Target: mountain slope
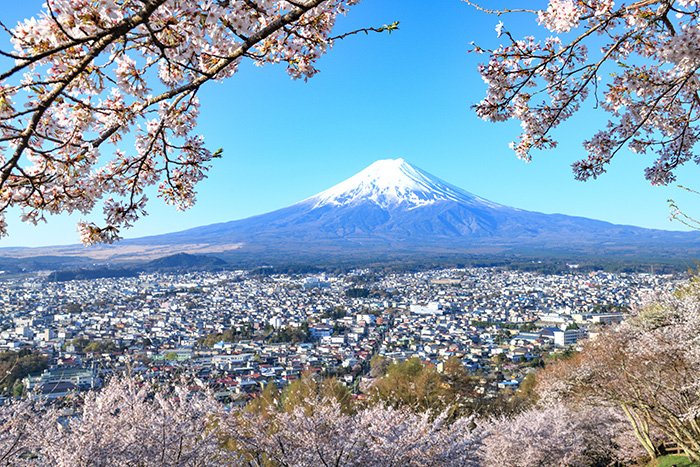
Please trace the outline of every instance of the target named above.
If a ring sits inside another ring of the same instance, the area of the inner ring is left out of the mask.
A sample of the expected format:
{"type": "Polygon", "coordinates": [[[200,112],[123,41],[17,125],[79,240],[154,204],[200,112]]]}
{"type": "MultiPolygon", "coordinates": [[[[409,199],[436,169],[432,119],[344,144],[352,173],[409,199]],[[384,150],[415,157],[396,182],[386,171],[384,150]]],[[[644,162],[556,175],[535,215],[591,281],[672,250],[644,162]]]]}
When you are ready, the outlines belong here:
{"type": "Polygon", "coordinates": [[[700,232],[674,232],[611,224],[606,222],[557,214],[543,214],[500,205],[456,187],[400,159],[378,161],[352,177],[318,194],[286,208],[245,219],[200,227],[170,234],[125,240],[116,245],[91,248],[71,247],[37,250],[34,254],[88,255],[94,258],[113,260],[131,260],[157,257],[181,252],[226,254],[264,262],[271,258],[311,260],[332,257],[440,256],[466,254],[556,254],[597,256],[610,255],[687,258],[700,256],[700,232]]]}
{"type": "Polygon", "coordinates": [[[134,240],[127,243],[160,244],[198,243],[213,245],[235,244],[242,250],[313,251],[353,249],[380,250],[390,248],[395,250],[452,252],[467,249],[482,250],[486,248],[513,251],[524,248],[546,251],[585,251],[595,248],[598,252],[634,251],[674,252],[679,255],[684,248],[700,252],[700,234],[646,229],[557,214],[549,215],[504,206],[479,197],[429,174],[401,159],[378,161],[354,176],[329,189],[287,208],[241,220],[201,227],[171,234],[134,240]]]}

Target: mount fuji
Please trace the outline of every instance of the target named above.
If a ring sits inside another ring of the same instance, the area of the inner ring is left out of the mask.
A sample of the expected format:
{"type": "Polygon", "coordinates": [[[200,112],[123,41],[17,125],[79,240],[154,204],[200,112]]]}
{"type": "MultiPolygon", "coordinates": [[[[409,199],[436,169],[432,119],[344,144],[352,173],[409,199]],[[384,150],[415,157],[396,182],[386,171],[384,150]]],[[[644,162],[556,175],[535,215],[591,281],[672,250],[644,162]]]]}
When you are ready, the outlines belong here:
{"type": "Polygon", "coordinates": [[[179,252],[214,253],[228,257],[264,262],[272,259],[307,260],[347,257],[358,258],[442,257],[467,254],[471,255],[530,254],[544,255],[662,257],[689,258],[700,256],[700,232],[675,232],[620,225],[578,217],[532,212],[497,204],[448,183],[400,159],[377,161],[355,175],[325,191],[285,208],[245,219],[205,226],[169,234],[125,240],[118,244],[74,251],[75,247],[59,247],[52,252],[67,255],[80,254],[102,259],[129,259],[160,256],[179,252]]]}
{"type": "Polygon", "coordinates": [[[262,258],[277,255],[296,255],[310,258],[327,255],[385,255],[394,256],[421,254],[547,252],[677,256],[687,253],[700,253],[700,233],[674,232],[611,224],[606,222],[557,214],[545,214],[527,211],[497,204],[448,183],[400,159],[378,160],[355,175],[324,191],[286,208],[241,220],[201,227],[170,234],[125,241],[123,245],[166,246],[198,245],[206,251],[217,249],[262,258]]]}

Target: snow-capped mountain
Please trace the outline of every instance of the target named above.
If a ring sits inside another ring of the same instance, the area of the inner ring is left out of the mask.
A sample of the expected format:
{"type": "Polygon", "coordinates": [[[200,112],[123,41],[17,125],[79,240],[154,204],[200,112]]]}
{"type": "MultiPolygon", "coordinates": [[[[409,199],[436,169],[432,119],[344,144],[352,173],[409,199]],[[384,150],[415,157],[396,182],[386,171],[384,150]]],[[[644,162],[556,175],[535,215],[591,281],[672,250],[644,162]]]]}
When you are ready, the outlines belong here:
{"type": "Polygon", "coordinates": [[[328,205],[338,207],[356,205],[369,202],[386,209],[400,207],[406,209],[418,208],[445,201],[474,205],[483,205],[497,208],[501,206],[474,195],[441,180],[399,158],[376,161],[362,171],[340,183],[302,202],[311,203],[315,209],[328,205]]]}
{"type": "Polygon", "coordinates": [[[270,260],[300,261],[335,258],[403,258],[407,257],[440,258],[474,254],[582,255],[597,256],[601,255],[690,258],[700,256],[700,232],[673,232],[610,224],[606,222],[557,214],[543,214],[500,205],[456,187],[400,159],[377,161],[357,174],[323,192],[283,209],[245,219],[205,226],[169,234],[122,241],[116,245],[93,248],[67,247],[35,254],[87,255],[101,259],[154,257],[180,252],[218,253],[258,263],[270,260]]]}
{"type": "Polygon", "coordinates": [[[264,259],[268,254],[299,255],[311,258],[329,253],[338,254],[444,254],[517,252],[608,253],[638,255],[642,253],[677,256],[683,252],[700,251],[700,233],[673,232],[610,224],[606,222],[557,214],[545,214],[508,207],[489,201],[450,184],[400,159],[377,161],[362,171],[325,191],[286,208],[241,220],[201,227],[176,233],[127,241],[124,245],[167,245],[182,244],[235,249],[238,254],[249,253],[264,259]]]}

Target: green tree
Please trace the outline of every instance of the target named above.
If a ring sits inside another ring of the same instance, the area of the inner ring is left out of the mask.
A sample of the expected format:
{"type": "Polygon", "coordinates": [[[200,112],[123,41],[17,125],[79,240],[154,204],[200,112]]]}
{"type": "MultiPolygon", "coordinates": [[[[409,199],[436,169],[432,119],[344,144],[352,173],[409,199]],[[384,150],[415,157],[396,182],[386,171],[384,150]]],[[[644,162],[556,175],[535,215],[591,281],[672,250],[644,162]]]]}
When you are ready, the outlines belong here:
{"type": "Polygon", "coordinates": [[[321,316],[321,318],[328,318],[336,320],[339,319],[343,318],[347,316],[347,312],[346,309],[342,306],[337,306],[332,310],[324,312],[321,316]]]}
{"type": "Polygon", "coordinates": [[[268,382],[259,395],[248,403],[245,410],[248,412],[268,416],[276,412],[280,412],[282,409],[282,394],[277,385],[273,382],[268,382]]]}
{"type": "Polygon", "coordinates": [[[48,368],[48,357],[40,353],[24,349],[18,352],[4,352],[0,353],[0,393],[9,394],[13,392],[15,384],[28,375],[38,373],[48,368]]]}
{"type": "Polygon", "coordinates": [[[73,346],[77,352],[82,352],[86,346],[90,343],[90,340],[84,337],[79,337],[69,341],[69,345],[73,346]]]}
{"type": "MultiPolygon", "coordinates": [[[[441,373],[433,364],[425,364],[416,358],[388,365],[384,376],[375,381],[369,391],[370,403],[388,404],[393,407],[407,407],[418,412],[428,412],[434,415],[446,412],[450,419],[475,412],[486,413],[495,411],[495,405],[489,401],[484,400],[479,391],[479,378],[469,374],[459,358],[452,357],[445,361],[441,373]]],[[[379,360],[375,364],[379,368],[385,363],[379,360]]]]}
{"type": "Polygon", "coordinates": [[[351,394],[348,388],[334,378],[329,378],[323,379],[313,374],[305,373],[302,377],[290,384],[284,391],[282,395],[282,404],[283,410],[290,412],[298,407],[302,407],[308,415],[312,415],[315,407],[322,401],[334,401],[339,404],[343,412],[349,414],[354,412],[354,402],[351,394]]]}
{"type": "Polygon", "coordinates": [[[374,378],[381,377],[385,375],[390,364],[390,360],[385,357],[377,354],[371,358],[370,363],[370,376],[374,378]]]}
{"type": "Polygon", "coordinates": [[[371,402],[389,405],[396,408],[401,407],[408,407],[419,412],[432,411],[441,411],[446,408],[446,402],[443,398],[444,390],[442,379],[433,365],[424,365],[419,358],[414,357],[405,361],[393,363],[388,366],[385,376],[377,380],[372,386],[369,392],[371,402]]]}
{"type": "Polygon", "coordinates": [[[17,398],[22,396],[24,392],[24,385],[18,380],[13,384],[11,392],[12,396],[17,398]]]}
{"type": "MultiPolygon", "coordinates": [[[[241,340],[249,339],[253,337],[253,331],[249,324],[240,327],[228,329],[221,333],[216,332],[200,338],[198,339],[198,343],[204,347],[210,348],[220,342],[237,342],[241,340]]],[[[267,330],[269,325],[266,325],[267,330]]],[[[273,328],[269,327],[270,331],[273,328]]]]}
{"type": "Polygon", "coordinates": [[[83,310],[83,305],[76,303],[70,303],[65,305],[64,310],[67,313],[72,314],[81,313],[83,310]]]}
{"type": "Polygon", "coordinates": [[[369,290],[362,288],[350,288],[345,291],[346,296],[350,298],[365,298],[369,296],[370,292],[369,290]]]}
{"type": "Polygon", "coordinates": [[[88,344],[84,346],[83,351],[86,353],[110,353],[114,352],[118,350],[118,348],[114,342],[110,340],[106,339],[104,340],[97,340],[89,342],[88,344]]]}

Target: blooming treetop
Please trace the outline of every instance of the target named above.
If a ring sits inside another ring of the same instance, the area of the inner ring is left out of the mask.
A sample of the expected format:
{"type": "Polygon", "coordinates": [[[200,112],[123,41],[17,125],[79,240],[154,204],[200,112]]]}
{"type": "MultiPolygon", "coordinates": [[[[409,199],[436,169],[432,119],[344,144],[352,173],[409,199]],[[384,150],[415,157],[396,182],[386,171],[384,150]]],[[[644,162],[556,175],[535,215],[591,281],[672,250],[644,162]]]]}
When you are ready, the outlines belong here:
{"type": "Polygon", "coordinates": [[[617,413],[606,407],[570,407],[561,403],[543,407],[535,407],[509,417],[502,416],[490,419],[461,416],[449,422],[446,411],[434,417],[425,411],[417,413],[406,407],[393,408],[383,404],[359,405],[347,413],[335,399],[307,394],[287,411],[269,407],[261,411],[226,407],[215,400],[213,393],[198,386],[177,382],[153,384],[134,377],[113,377],[101,391],[73,395],[72,404],[77,410],[76,416],[67,418],[59,405],[28,399],[10,401],[0,407],[0,462],[15,466],[53,465],[58,466],[127,465],[188,466],[345,466],[349,467],[424,466],[473,467],[504,465],[519,467],[608,465],[615,460],[629,460],[619,450],[619,443],[627,429],[617,413]]]}
{"type": "Polygon", "coordinates": [[[614,458],[625,460],[618,451],[618,440],[628,431],[624,425],[624,420],[611,409],[599,406],[587,406],[571,407],[559,402],[549,405],[530,408],[511,417],[502,416],[491,419],[482,425],[484,439],[482,466],[498,466],[505,465],[516,467],[543,466],[581,466],[604,465],[614,458]]]}
{"type": "MultiPolygon", "coordinates": [[[[5,210],[12,207],[22,208],[24,221],[36,223],[47,213],[75,212],[87,214],[102,200],[104,204],[105,226],[81,221],[79,229],[83,243],[111,242],[119,238],[119,228],[128,227],[146,211],[145,187],[157,185],[159,197],[183,210],[195,201],[194,185],[204,178],[212,160],[220,154],[207,149],[201,136],[194,133],[199,111],[198,90],[209,80],[222,80],[235,74],[241,61],[247,58],[259,65],[283,62],[292,78],[311,78],[317,71],[313,64],[340,36],[330,37],[336,18],[360,0],[48,0],[40,16],[26,20],[12,29],[0,22],[0,26],[9,34],[15,51],[0,51],[2,55],[14,60],[14,64],[0,74],[0,234],[6,234],[5,210]],[[116,146],[109,156],[105,155],[105,144],[116,144],[131,133],[135,142],[133,149],[116,146]]],[[[364,32],[396,29],[393,25],[364,32]]]]}
{"type": "Polygon", "coordinates": [[[79,409],[77,416],[66,418],[59,406],[26,399],[12,401],[0,407],[0,462],[10,465],[92,466],[96,465],[218,466],[222,465],[255,466],[275,465],[308,467],[321,465],[377,467],[437,465],[451,467],[480,467],[481,432],[473,423],[472,417],[463,417],[451,424],[446,424],[443,416],[433,420],[426,414],[416,414],[406,408],[394,409],[379,405],[362,409],[351,415],[343,413],[339,404],[327,399],[309,400],[315,409],[311,417],[301,405],[288,412],[275,412],[265,415],[234,408],[229,410],[215,400],[211,392],[179,383],[155,385],[130,377],[111,379],[103,390],[72,399],[79,409]]]}
{"type": "Polygon", "coordinates": [[[582,351],[572,358],[550,365],[538,375],[537,391],[542,404],[564,402],[584,405],[620,407],[636,436],[650,457],[654,458],[659,452],[655,432],[676,443],[695,462],[700,462],[700,281],[694,279],[675,291],[647,296],[641,306],[633,308],[623,323],[584,343],[582,351]]]}
{"type": "Polygon", "coordinates": [[[515,38],[500,21],[495,31],[505,44],[491,50],[475,46],[475,51],[491,55],[488,62],[480,67],[480,72],[488,87],[486,96],[475,108],[479,116],[489,121],[520,120],[522,129],[520,136],[511,146],[519,157],[529,161],[533,149],[551,149],[557,145],[551,131],[578,111],[583,101],[592,94],[597,104],[610,114],[608,123],[583,144],[588,156],[572,165],[576,179],[585,180],[601,175],[614,156],[624,147],[638,153],[653,153],[657,158],[645,171],[646,178],[654,185],[665,185],[675,180],[674,169],[689,161],[700,163],[700,156],[694,155],[693,148],[699,138],[700,102],[698,72],[700,65],[700,3],[696,0],[641,0],[634,2],[615,2],[611,0],[552,0],[539,4],[543,9],[489,10],[466,0],[480,10],[499,15],[516,12],[534,15],[549,37],[537,39],[533,36],[515,38]]]}

